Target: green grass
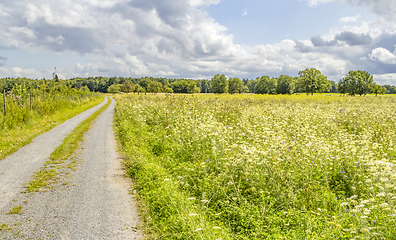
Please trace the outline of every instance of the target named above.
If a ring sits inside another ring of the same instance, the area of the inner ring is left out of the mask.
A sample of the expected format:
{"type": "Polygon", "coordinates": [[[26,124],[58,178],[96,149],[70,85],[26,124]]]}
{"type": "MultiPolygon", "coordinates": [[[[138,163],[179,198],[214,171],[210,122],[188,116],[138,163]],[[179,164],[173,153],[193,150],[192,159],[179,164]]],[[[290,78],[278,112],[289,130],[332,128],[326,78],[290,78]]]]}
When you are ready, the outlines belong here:
{"type": "MultiPolygon", "coordinates": [[[[107,103],[81,123],[75,128],[72,131],[55,150],[50,156],[50,160],[46,161],[43,167],[33,175],[31,180],[25,186],[26,192],[36,192],[41,191],[43,187],[47,187],[50,183],[59,173],[57,170],[59,164],[64,163],[75,151],[79,146],[80,142],[82,141],[85,134],[92,126],[95,119],[111,104],[110,98],[107,103]]],[[[72,170],[76,170],[77,162],[74,160],[66,166],[72,170]]]]}
{"type": "Polygon", "coordinates": [[[134,96],[117,97],[114,125],[118,140],[126,155],[128,173],[136,183],[135,188],[140,204],[143,208],[143,219],[146,231],[155,239],[360,239],[394,239],[396,208],[396,170],[393,165],[396,161],[396,98],[391,96],[342,97],[321,95],[265,96],[252,95],[134,96]]]}
{"type": "Polygon", "coordinates": [[[12,229],[12,227],[10,227],[3,223],[4,224],[0,224],[0,231],[11,231],[12,229]]]}
{"type": "Polygon", "coordinates": [[[83,101],[79,104],[74,105],[71,107],[58,110],[49,115],[37,115],[32,119],[28,122],[11,129],[2,129],[0,136],[1,139],[0,144],[0,160],[3,159],[25,145],[28,144],[35,138],[43,133],[48,131],[80,113],[85,111],[97,105],[103,101],[103,97],[97,97],[91,99],[87,101],[83,101]]]}
{"type": "Polygon", "coordinates": [[[16,206],[15,206],[12,208],[10,210],[7,214],[19,214],[21,212],[22,208],[22,206],[20,205],[16,206]]]}

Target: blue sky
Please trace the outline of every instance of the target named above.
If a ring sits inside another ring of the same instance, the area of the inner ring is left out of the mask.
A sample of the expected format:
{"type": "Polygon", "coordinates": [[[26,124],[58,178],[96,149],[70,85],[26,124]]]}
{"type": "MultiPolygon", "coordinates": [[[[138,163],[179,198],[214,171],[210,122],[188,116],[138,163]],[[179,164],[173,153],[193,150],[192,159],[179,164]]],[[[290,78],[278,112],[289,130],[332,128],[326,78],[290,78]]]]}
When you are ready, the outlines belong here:
{"type": "MultiPolygon", "coordinates": [[[[264,1],[256,0],[244,1],[234,0],[223,1],[216,5],[211,5],[208,10],[209,14],[218,22],[227,27],[229,33],[235,36],[235,43],[240,44],[247,44],[251,46],[259,44],[273,44],[281,41],[285,39],[299,40],[308,39],[312,36],[325,34],[333,27],[341,26],[339,19],[346,16],[355,16],[366,11],[366,8],[362,6],[353,6],[337,2],[332,2],[327,4],[311,7],[307,4],[301,1],[291,0],[264,1]]],[[[373,14],[360,14],[367,19],[372,18],[373,14]]]]}
{"type": "Polygon", "coordinates": [[[0,77],[51,78],[54,67],[61,78],[96,76],[157,76],[175,78],[209,79],[219,72],[229,77],[254,78],[264,75],[276,77],[282,74],[297,76],[299,71],[308,68],[316,68],[330,79],[337,81],[351,70],[364,70],[370,72],[378,83],[396,85],[396,0],[283,0],[271,1],[247,0],[243,1],[231,0],[67,0],[63,1],[39,0],[3,0],[0,5],[0,77]]]}

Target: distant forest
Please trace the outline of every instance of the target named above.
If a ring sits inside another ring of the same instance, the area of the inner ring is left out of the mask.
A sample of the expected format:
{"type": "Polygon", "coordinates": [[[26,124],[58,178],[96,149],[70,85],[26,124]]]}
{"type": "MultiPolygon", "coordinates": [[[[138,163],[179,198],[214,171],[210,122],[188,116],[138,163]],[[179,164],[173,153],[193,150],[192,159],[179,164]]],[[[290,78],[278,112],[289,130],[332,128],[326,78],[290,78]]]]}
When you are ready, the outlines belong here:
{"type": "Polygon", "coordinates": [[[0,79],[0,88],[10,92],[14,85],[24,86],[28,89],[35,89],[44,80],[49,87],[52,83],[58,82],[69,87],[80,89],[86,86],[91,92],[113,93],[122,92],[135,92],[139,93],[146,92],[189,93],[232,93],[281,94],[306,93],[312,93],[316,92],[349,94],[351,95],[372,93],[373,87],[379,87],[378,94],[396,94],[396,87],[388,85],[378,86],[374,83],[370,74],[360,71],[352,71],[344,78],[337,83],[333,81],[329,81],[315,69],[309,69],[300,72],[298,77],[291,77],[286,75],[282,75],[277,78],[271,78],[267,76],[258,77],[255,79],[248,79],[230,78],[228,79],[223,75],[218,74],[210,80],[198,80],[169,78],[147,77],[134,78],[132,77],[92,77],[82,78],[78,77],[60,81],[55,73],[54,78],[50,80],[42,79],[40,81],[24,78],[4,78],[0,79]],[[366,73],[371,79],[371,83],[367,84],[368,79],[360,81],[359,76],[355,77],[354,73],[366,73]],[[310,75],[323,77],[318,80],[318,86],[314,89],[308,89],[315,84],[309,81],[316,79],[308,76],[310,75]],[[366,83],[366,90],[359,90],[359,85],[361,82],[366,83]],[[313,70],[319,73],[308,72],[313,70]]]}

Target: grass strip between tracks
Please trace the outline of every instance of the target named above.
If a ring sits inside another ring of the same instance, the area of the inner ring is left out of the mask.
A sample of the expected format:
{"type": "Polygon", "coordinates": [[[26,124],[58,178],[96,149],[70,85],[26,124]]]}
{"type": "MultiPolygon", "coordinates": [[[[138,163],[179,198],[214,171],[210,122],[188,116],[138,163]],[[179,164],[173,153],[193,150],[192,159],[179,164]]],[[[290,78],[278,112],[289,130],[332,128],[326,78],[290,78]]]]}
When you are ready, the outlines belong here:
{"type": "MultiPolygon", "coordinates": [[[[66,136],[62,143],[55,150],[50,156],[49,160],[45,162],[44,166],[32,176],[32,180],[25,185],[26,192],[36,192],[40,191],[43,187],[47,187],[49,185],[49,181],[55,178],[60,172],[56,170],[58,165],[65,162],[75,151],[79,147],[79,143],[83,141],[83,138],[85,134],[92,126],[95,119],[111,104],[110,98],[107,103],[94,113],[85,120],[80,123],[68,136],[66,136]]],[[[68,167],[74,170],[76,168],[68,167]]]]}

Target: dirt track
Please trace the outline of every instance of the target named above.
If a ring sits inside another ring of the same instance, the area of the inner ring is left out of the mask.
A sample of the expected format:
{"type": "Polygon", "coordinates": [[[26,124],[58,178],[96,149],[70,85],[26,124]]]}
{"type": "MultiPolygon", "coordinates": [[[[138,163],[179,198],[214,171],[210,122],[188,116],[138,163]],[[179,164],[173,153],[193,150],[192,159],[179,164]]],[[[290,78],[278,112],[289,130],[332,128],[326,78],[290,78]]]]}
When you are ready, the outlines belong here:
{"type": "MultiPolygon", "coordinates": [[[[7,192],[8,194],[0,194],[0,224],[5,223],[13,229],[8,231],[0,231],[0,239],[18,238],[25,239],[139,239],[140,235],[137,230],[138,219],[135,205],[129,192],[131,181],[124,177],[119,155],[116,151],[116,145],[112,128],[112,120],[115,103],[112,99],[112,104],[97,118],[91,130],[86,134],[84,142],[74,156],[60,168],[60,177],[49,191],[36,193],[30,195],[20,193],[24,183],[28,182],[34,171],[38,170],[46,159],[59,143],[44,136],[40,136],[41,141],[34,141],[34,149],[49,148],[49,142],[56,146],[46,150],[46,155],[42,154],[31,164],[32,155],[29,151],[22,149],[16,153],[20,159],[16,158],[14,155],[0,162],[0,173],[5,172],[0,177],[0,185],[1,193],[7,192]],[[10,167],[3,169],[1,164],[11,165],[27,163],[29,171],[20,172],[17,168],[10,167]],[[12,207],[18,205],[23,207],[21,213],[13,215],[5,214],[12,207]],[[18,183],[9,183],[3,186],[3,181],[8,182],[7,178],[18,179],[18,183]],[[14,173],[21,177],[12,177],[14,173]]],[[[73,127],[66,131],[64,126],[59,126],[53,135],[67,134],[73,127]]]]}

